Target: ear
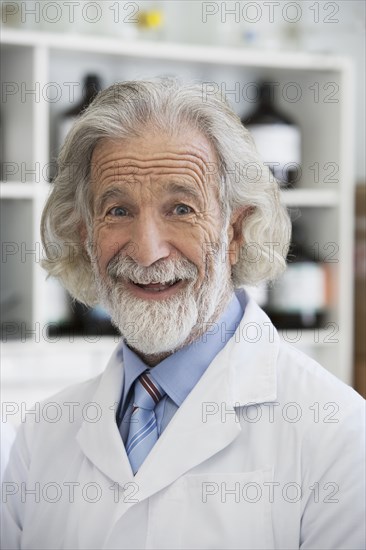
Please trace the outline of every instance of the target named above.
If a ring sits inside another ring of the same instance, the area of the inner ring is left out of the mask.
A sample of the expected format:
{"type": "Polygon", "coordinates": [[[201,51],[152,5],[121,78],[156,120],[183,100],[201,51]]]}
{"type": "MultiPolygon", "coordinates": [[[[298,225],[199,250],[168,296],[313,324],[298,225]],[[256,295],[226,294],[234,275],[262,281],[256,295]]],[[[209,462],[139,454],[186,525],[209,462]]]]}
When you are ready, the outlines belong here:
{"type": "Polygon", "coordinates": [[[240,249],[244,243],[243,230],[243,223],[246,218],[254,211],[254,207],[250,206],[246,206],[235,209],[231,217],[230,222],[228,229],[228,254],[229,262],[232,267],[234,265],[238,262],[240,254],[240,249]]]}

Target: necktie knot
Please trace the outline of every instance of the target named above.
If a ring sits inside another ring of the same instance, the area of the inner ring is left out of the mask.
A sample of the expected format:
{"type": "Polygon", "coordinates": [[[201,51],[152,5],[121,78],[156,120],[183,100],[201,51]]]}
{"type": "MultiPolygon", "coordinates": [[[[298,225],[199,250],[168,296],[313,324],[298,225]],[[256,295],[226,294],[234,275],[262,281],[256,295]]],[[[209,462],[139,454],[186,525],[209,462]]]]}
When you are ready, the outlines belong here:
{"type": "Polygon", "coordinates": [[[134,391],[134,407],[147,410],[154,410],[155,407],[164,396],[165,394],[164,390],[161,387],[156,381],[152,379],[151,375],[147,373],[142,373],[136,381],[134,391]]]}

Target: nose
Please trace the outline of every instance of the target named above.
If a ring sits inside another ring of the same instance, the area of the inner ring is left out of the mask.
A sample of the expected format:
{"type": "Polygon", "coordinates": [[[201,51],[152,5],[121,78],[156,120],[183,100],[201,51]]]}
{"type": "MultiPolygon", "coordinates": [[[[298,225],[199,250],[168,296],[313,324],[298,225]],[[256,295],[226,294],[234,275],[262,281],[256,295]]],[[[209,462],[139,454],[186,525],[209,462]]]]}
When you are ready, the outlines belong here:
{"type": "Polygon", "coordinates": [[[135,262],[144,267],[147,267],[159,260],[167,258],[171,252],[171,247],[167,239],[167,234],[162,221],[157,219],[150,213],[146,213],[139,216],[135,219],[131,236],[132,244],[130,255],[135,262]]]}

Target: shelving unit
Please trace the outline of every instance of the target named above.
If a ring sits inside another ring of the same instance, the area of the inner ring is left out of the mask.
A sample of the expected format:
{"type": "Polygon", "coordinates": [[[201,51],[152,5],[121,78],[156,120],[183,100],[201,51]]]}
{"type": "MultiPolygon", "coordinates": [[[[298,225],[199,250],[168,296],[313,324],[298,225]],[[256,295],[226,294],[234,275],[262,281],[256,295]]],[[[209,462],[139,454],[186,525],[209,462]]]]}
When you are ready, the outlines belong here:
{"type": "MultiPolygon", "coordinates": [[[[336,242],[338,250],[333,269],[336,300],[329,312],[328,324],[337,326],[337,341],[327,341],[328,328],[321,330],[319,339],[306,330],[298,342],[295,333],[287,332],[285,339],[304,349],[345,382],[352,383],[352,322],[353,206],[352,202],[354,133],[351,106],[354,92],[352,64],[345,58],[322,55],[274,52],[270,54],[259,51],[149,42],[126,42],[115,39],[62,35],[2,29],[2,81],[8,84],[3,89],[1,117],[6,143],[3,160],[3,181],[0,185],[0,196],[5,218],[1,225],[4,243],[18,243],[18,250],[4,247],[1,268],[4,288],[17,302],[17,310],[3,316],[3,322],[8,322],[8,336],[3,334],[3,375],[12,370],[17,354],[36,354],[42,364],[40,349],[51,350],[53,343],[42,337],[42,328],[47,322],[48,309],[51,305],[44,274],[39,265],[41,255],[39,225],[43,205],[49,189],[47,176],[50,159],[55,157],[57,150],[56,128],[58,116],[69,107],[66,83],[78,83],[87,72],[95,72],[101,75],[105,86],[117,81],[167,74],[178,75],[184,80],[197,80],[215,85],[231,99],[235,111],[242,116],[251,106],[245,101],[244,82],[255,82],[263,76],[277,81],[281,92],[280,107],[299,122],[303,136],[303,167],[302,176],[296,188],[282,192],[283,203],[301,213],[307,229],[309,243],[319,242],[320,248],[328,242],[336,242]],[[40,331],[39,342],[22,342],[21,330],[14,340],[14,322],[23,323],[24,331],[40,331]],[[301,90],[301,96],[295,102],[292,95],[297,90],[301,90]],[[60,93],[56,102],[50,93],[60,93]],[[315,176],[314,163],[320,174],[315,176]]],[[[71,361],[74,342],[65,342],[58,352],[71,361]]],[[[115,345],[113,338],[103,340],[104,354],[115,345]]],[[[95,352],[85,342],[85,361],[95,352]]],[[[77,360],[70,371],[77,373],[77,360]]]]}

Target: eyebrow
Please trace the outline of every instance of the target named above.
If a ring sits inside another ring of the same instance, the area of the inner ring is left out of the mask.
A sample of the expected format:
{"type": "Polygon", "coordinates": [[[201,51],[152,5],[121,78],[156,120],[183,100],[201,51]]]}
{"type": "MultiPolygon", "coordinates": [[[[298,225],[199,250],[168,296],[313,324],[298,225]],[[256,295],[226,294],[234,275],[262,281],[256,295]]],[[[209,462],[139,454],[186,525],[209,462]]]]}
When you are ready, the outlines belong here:
{"type": "Polygon", "coordinates": [[[172,182],[167,184],[163,189],[173,195],[182,195],[189,196],[193,199],[197,201],[202,201],[202,196],[200,192],[194,187],[190,185],[181,184],[181,183],[172,182]]]}

